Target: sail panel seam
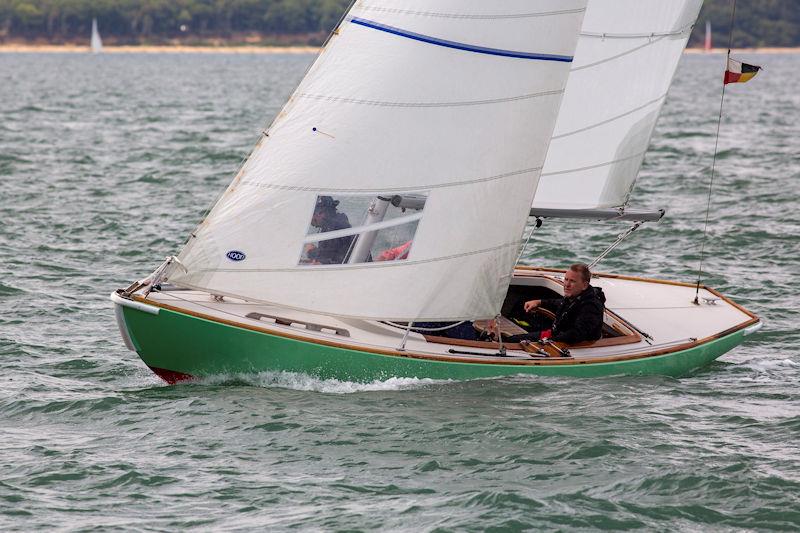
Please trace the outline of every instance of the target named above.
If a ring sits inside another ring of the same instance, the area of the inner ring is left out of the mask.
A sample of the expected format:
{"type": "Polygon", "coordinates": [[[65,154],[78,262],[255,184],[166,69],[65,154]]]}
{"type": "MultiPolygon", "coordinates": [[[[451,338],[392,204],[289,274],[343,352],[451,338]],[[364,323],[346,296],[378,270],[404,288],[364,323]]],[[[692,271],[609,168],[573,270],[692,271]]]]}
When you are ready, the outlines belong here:
{"type": "Polygon", "coordinates": [[[361,18],[353,17],[349,21],[354,24],[388,33],[413,40],[448,48],[482,54],[513,58],[572,63],[573,56],[527,52],[492,48],[451,41],[421,34],[402,29],[361,18]]]}
{"type": "Polygon", "coordinates": [[[453,102],[395,102],[352,98],[303,93],[298,94],[296,97],[332,102],[356,104],[363,105],[385,107],[410,108],[435,108],[460,107],[484,105],[518,101],[540,97],[558,95],[563,94],[564,89],[559,90],[545,91],[541,92],[501,98],[481,100],[453,102]]]}
{"type": "Polygon", "coordinates": [[[561,134],[553,136],[552,139],[554,140],[566,137],[592,129],[612,122],[641,110],[666,98],[667,94],[666,91],[664,94],[638,107],[621,114],[585,127],[561,134]]]}
{"type": "Polygon", "coordinates": [[[554,11],[510,14],[470,14],[448,13],[409,10],[379,6],[368,6],[357,6],[353,10],[381,12],[385,13],[440,18],[460,19],[475,20],[491,20],[514,19],[530,18],[554,16],[569,14],[577,14],[585,11],[585,8],[580,8],[554,11]]]}
{"type": "Polygon", "coordinates": [[[541,173],[541,177],[564,174],[583,171],[602,167],[621,162],[643,156],[647,150],[628,156],[607,162],[602,163],[588,166],[564,170],[545,173],[541,173]]]}
{"type": "Polygon", "coordinates": [[[612,61],[643,49],[659,42],[665,38],[662,36],[647,42],[643,44],[623,52],[592,63],[572,68],[570,72],[574,72],[590,68],[612,61]]]}
{"type": "Polygon", "coordinates": [[[450,255],[415,261],[408,260],[390,261],[382,261],[367,263],[339,265],[304,265],[287,268],[268,268],[260,269],[256,268],[246,269],[225,268],[209,269],[199,269],[194,272],[201,273],[225,272],[236,273],[269,273],[292,272],[311,272],[368,269],[384,268],[406,266],[414,266],[457,259],[499,251],[505,248],[520,246],[520,241],[508,242],[493,247],[450,255]]]}
{"type": "Polygon", "coordinates": [[[581,32],[580,37],[588,37],[604,39],[634,39],[672,36],[681,35],[692,30],[695,24],[691,24],[677,30],[643,33],[613,33],[591,32],[581,32]]]}
{"type": "Polygon", "coordinates": [[[265,183],[259,183],[247,180],[242,181],[242,185],[247,185],[262,188],[282,190],[316,192],[333,193],[337,192],[346,193],[377,193],[400,192],[413,192],[475,184],[493,181],[541,171],[543,167],[534,167],[486,177],[455,182],[412,186],[406,187],[362,188],[332,188],[305,186],[299,186],[265,183]]]}

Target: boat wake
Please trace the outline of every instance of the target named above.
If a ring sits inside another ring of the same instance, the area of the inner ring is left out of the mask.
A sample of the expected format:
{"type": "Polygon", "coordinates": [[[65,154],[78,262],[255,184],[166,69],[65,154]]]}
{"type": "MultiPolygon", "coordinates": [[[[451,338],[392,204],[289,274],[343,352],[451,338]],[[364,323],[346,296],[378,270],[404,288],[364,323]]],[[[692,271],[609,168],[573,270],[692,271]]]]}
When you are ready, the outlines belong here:
{"type": "Polygon", "coordinates": [[[320,392],[331,394],[348,394],[364,392],[410,390],[428,387],[432,385],[449,383],[453,380],[437,380],[425,378],[411,378],[391,377],[384,380],[377,380],[367,383],[363,383],[330,379],[323,379],[306,374],[286,371],[276,372],[267,371],[255,374],[223,374],[206,377],[193,382],[208,385],[228,385],[234,383],[267,388],[283,388],[292,390],[320,392]]]}
{"type": "Polygon", "coordinates": [[[800,363],[789,358],[782,358],[778,359],[771,357],[757,357],[742,362],[741,366],[746,369],[761,372],[779,371],[789,368],[795,368],[800,367],[800,363]]]}

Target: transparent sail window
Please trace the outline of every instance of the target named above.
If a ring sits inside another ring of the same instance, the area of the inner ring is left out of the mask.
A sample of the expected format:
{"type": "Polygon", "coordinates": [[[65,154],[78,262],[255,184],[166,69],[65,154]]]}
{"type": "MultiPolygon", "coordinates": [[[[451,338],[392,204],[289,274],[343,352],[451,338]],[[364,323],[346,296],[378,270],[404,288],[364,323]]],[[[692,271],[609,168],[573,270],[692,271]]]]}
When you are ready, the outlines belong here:
{"type": "Polygon", "coordinates": [[[422,217],[427,195],[422,193],[400,195],[392,194],[370,195],[318,195],[299,261],[299,265],[355,264],[382,261],[401,261],[409,258],[419,221],[422,217]]]}

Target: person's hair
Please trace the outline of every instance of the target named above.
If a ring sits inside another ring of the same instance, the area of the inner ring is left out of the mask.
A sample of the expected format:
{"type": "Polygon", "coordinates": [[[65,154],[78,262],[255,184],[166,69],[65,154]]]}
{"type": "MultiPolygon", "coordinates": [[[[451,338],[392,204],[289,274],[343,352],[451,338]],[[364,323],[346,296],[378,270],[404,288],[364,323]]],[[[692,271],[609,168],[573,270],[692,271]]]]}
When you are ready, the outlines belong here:
{"type": "Polygon", "coordinates": [[[591,273],[587,264],[581,263],[577,263],[571,265],[568,269],[580,274],[583,281],[589,283],[591,279],[591,273]]]}

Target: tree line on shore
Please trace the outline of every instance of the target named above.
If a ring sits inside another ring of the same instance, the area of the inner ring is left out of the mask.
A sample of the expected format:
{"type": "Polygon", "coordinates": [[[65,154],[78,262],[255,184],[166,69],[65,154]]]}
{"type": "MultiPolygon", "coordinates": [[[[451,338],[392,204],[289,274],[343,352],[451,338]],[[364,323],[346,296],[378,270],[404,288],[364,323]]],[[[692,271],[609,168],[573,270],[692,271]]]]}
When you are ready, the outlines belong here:
{"type": "MultiPolygon", "coordinates": [[[[0,0],[0,41],[34,41],[51,43],[82,42],[87,39],[93,17],[97,19],[105,41],[123,44],[151,44],[178,40],[187,43],[211,40],[223,40],[233,44],[248,42],[266,44],[319,44],[335,26],[351,0],[0,0]]],[[[738,4],[733,39],[733,47],[772,46],[800,46],[800,11],[796,0],[749,0],[738,4]]],[[[711,20],[715,46],[727,47],[732,0],[706,0],[697,25],[690,40],[690,46],[700,46],[704,37],[705,20],[711,20]]]]}

